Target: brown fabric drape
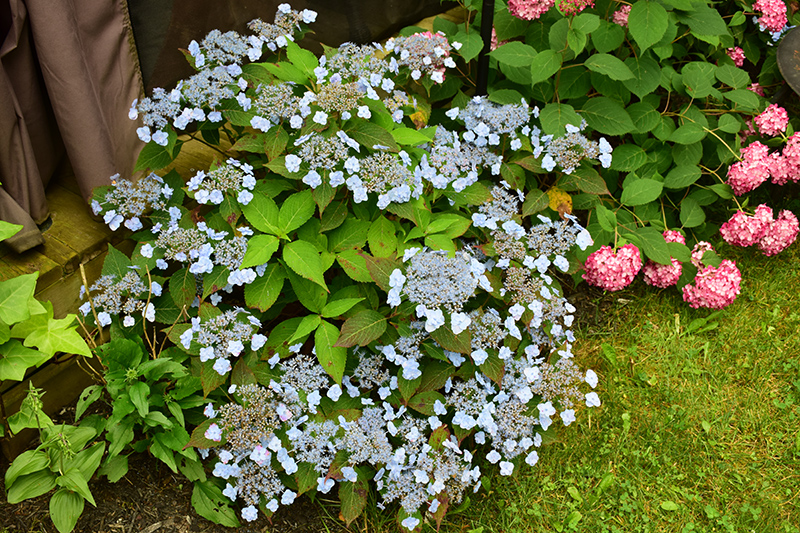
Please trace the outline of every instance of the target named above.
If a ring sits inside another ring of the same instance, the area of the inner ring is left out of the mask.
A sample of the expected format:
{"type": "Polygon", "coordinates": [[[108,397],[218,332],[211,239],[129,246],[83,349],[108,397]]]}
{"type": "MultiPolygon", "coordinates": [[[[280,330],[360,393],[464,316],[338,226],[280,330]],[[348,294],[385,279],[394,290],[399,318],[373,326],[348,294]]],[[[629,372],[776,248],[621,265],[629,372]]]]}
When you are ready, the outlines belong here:
{"type": "Polygon", "coordinates": [[[108,183],[108,177],[116,173],[130,176],[141,145],[127,116],[130,103],[143,92],[124,0],[0,0],[0,13],[5,21],[0,26],[0,178],[3,190],[0,194],[0,219],[26,226],[23,232],[5,242],[18,252],[43,242],[35,225],[47,218],[45,187],[65,151],[70,160],[82,193],[87,199],[94,187],[108,183]]]}

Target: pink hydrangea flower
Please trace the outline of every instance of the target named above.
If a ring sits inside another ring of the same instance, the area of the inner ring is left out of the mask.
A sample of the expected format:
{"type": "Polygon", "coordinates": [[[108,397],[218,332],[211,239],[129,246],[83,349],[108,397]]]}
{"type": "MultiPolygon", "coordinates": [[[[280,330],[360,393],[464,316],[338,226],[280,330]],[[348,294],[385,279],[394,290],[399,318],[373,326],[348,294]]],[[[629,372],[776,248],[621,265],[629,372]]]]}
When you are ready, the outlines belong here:
{"type": "MultiPolygon", "coordinates": [[[[671,264],[665,265],[648,260],[643,269],[643,275],[645,283],[660,288],[665,288],[676,284],[682,273],[682,264],[676,258],[671,258],[671,264]]],[[[679,231],[671,230],[667,230],[663,232],[666,242],[678,242],[685,245],[685,238],[679,231]]]]}
{"type": "Polygon", "coordinates": [[[589,255],[584,266],[585,270],[583,277],[588,283],[609,291],[618,291],[628,286],[642,267],[642,264],[638,248],[632,244],[624,245],[615,253],[611,247],[604,246],[589,255]]]}
{"type": "Polygon", "coordinates": [[[752,83],[747,89],[763,97],[765,96],[765,92],[760,84],[756,82],[757,83],[752,83]]]}
{"type": "Polygon", "coordinates": [[[769,177],[769,162],[768,158],[769,148],[757,141],[741,149],[742,155],[742,160],[731,165],[728,170],[727,178],[727,183],[732,187],[734,194],[738,196],[751,191],[766,181],[769,177]]]}
{"type": "Polygon", "coordinates": [[[724,240],[729,244],[744,247],[751,246],[759,242],[764,235],[773,220],[773,213],[771,208],[764,204],[757,206],[754,216],[749,216],[741,211],[737,211],[729,220],[721,226],[720,231],[724,240]]]}
{"type": "Polygon", "coordinates": [[[794,169],[785,156],[776,151],[770,154],[768,161],[769,169],[771,177],[771,182],[777,185],[783,185],[788,182],[794,169]]]}
{"type": "Polygon", "coordinates": [[[754,122],[758,127],[761,134],[764,135],[775,136],[785,132],[788,124],[788,115],[785,109],[776,104],[772,104],[763,112],[754,118],[754,122]]]}
{"type": "Polygon", "coordinates": [[[500,45],[501,46],[509,41],[498,41],[497,34],[495,29],[493,26],[492,31],[490,46],[490,50],[493,51],[497,49],[500,45]]]}
{"type": "Polygon", "coordinates": [[[537,19],[555,5],[555,0],[509,0],[508,5],[509,12],[516,17],[525,20],[535,20],[537,19]]]}
{"type": "Polygon", "coordinates": [[[800,132],[795,132],[788,140],[782,151],[784,162],[787,167],[787,178],[794,182],[800,181],[800,132]]]}
{"type": "Polygon", "coordinates": [[[772,256],[778,254],[792,244],[797,238],[799,227],[797,217],[790,211],[784,210],[779,213],[778,218],[769,225],[763,237],[758,243],[758,248],[767,256],[772,256]]]}
{"type": "Polygon", "coordinates": [[[594,7],[594,0],[559,0],[559,8],[565,16],[572,16],[576,15],[588,7],[594,7]]]}
{"type": "Polygon", "coordinates": [[[757,12],[763,13],[758,20],[759,26],[772,32],[781,32],[788,22],[786,11],[786,4],[781,0],[757,0],[753,5],[753,9],[757,12]]]}
{"type": "Polygon", "coordinates": [[[624,27],[628,27],[628,17],[631,10],[632,5],[624,5],[612,15],[612,22],[624,27]]]}
{"type": "Polygon", "coordinates": [[[733,60],[736,67],[742,67],[745,59],[745,55],[743,49],[739,47],[733,47],[726,50],[727,55],[733,60]]]}
{"type": "Polygon", "coordinates": [[[741,274],[733,261],[723,260],[719,267],[708,266],[699,268],[693,284],[688,284],[683,287],[683,298],[692,308],[703,308],[721,309],[731,304],[740,292],[741,274]]]}

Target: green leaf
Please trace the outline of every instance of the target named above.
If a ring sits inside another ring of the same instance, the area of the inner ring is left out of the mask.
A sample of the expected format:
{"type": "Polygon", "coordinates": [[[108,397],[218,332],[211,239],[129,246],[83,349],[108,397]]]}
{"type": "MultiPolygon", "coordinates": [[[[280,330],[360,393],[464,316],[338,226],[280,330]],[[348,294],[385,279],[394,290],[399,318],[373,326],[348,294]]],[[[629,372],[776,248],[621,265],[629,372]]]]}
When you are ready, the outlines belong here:
{"type": "Polygon", "coordinates": [[[679,509],[679,505],[676,503],[668,500],[663,502],[660,505],[661,509],[668,511],[675,511],[679,509]]]}
{"type": "Polygon", "coordinates": [[[48,454],[43,450],[28,450],[19,455],[8,468],[5,474],[5,483],[6,489],[12,486],[17,478],[38,471],[46,469],[50,464],[50,459],[48,454]]]}
{"type": "Polygon", "coordinates": [[[373,281],[383,290],[387,292],[390,290],[389,281],[391,274],[394,270],[402,265],[402,260],[393,256],[383,258],[377,257],[365,256],[365,264],[371,279],[368,281],[373,281]]]}
{"type": "Polygon", "coordinates": [[[444,404],[445,400],[444,396],[438,391],[433,390],[431,391],[425,391],[415,394],[408,402],[408,407],[427,416],[435,416],[434,408],[433,407],[436,400],[438,400],[444,404]]]}
{"type": "Polygon", "coordinates": [[[303,340],[320,325],[321,319],[318,314],[311,314],[303,317],[301,320],[292,336],[288,339],[287,343],[291,345],[299,340],[303,340]]]}
{"type": "Polygon", "coordinates": [[[288,60],[302,72],[309,77],[312,76],[314,70],[319,64],[316,55],[310,51],[302,48],[296,43],[287,39],[286,51],[288,60]]]}
{"type": "Polygon", "coordinates": [[[146,382],[137,381],[129,387],[128,391],[131,401],[136,408],[140,416],[144,418],[149,413],[149,406],[148,397],[150,393],[150,389],[146,382]]]}
{"type": "Polygon", "coordinates": [[[364,346],[377,339],[383,334],[386,329],[386,317],[381,313],[371,310],[364,310],[351,317],[345,321],[342,327],[341,334],[335,345],[344,348],[355,346],[355,345],[364,346]]]}
{"type": "MultiPolygon", "coordinates": [[[[588,99],[580,112],[582,117],[585,118],[589,126],[601,133],[609,135],[622,135],[631,132],[634,128],[633,122],[625,109],[618,101],[607,97],[602,96],[588,99]]],[[[616,158],[615,152],[612,159],[616,158]]]]}
{"type": "Polygon", "coordinates": [[[303,74],[300,69],[299,69],[292,64],[287,62],[279,62],[277,63],[261,63],[260,65],[267,69],[272,74],[281,80],[295,83],[299,85],[308,85],[308,77],[303,74]]]}
{"type": "MultiPolygon", "coordinates": [[[[431,143],[432,137],[420,131],[409,128],[402,127],[391,131],[391,134],[398,145],[415,146],[422,144],[431,143]]],[[[431,130],[432,134],[435,130],[431,130]]]]}
{"type": "Polygon", "coordinates": [[[741,129],[741,124],[733,115],[729,114],[725,114],[719,117],[718,126],[719,129],[727,133],[738,133],[741,129]]]}
{"type": "Polygon", "coordinates": [[[290,137],[283,127],[277,126],[273,126],[268,132],[264,134],[263,149],[267,155],[269,160],[271,161],[281,155],[284,151],[290,137]]]}
{"type": "Polygon", "coordinates": [[[634,232],[639,238],[642,251],[645,256],[657,263],[662,264],[671,264],[671,256],[662,232],[652,227],[639,227],[634,232]]]}
{"type": "Polygon", "coordinates": [[[591,55],[584,64],[589,70],[603,74],[614,80],[625,80],[633,78],[634,76],[629,67],[619,59],[612,55],[599,53],[591,55]]]}
{"type": "Polygon", "coordinates": [[[6,240],[16,234],[23,229],[23,225],[14,224],[0,220],[0,241],[6,240]]]}
{"type": "Polygon", "coordinates": [[[354,218],[348,218],[342,225],[329,233],[328,242],[328,249],[332,252],[339,252],[355,248],[361,249],[366,244],[371,224],[366,221],[354,218]]]}
{"type": "Polygon", "coordinates": [[[150,141],[142,149],[138,157],[134,168],[134,172],[138,172],[144,170],[157,171],[169,165],[173,159],[171,151],[167,147],[158,145],[154,141],[150,141]]]}
{"type": "Polygon", "coordinates": [[[366,260],[367,255],[355,249],[351,249],[340,252],[336,255],[336,260],[348,276],[352,279],[359,282],[368,282],[372,281],[366,260]]]}
{"type": "Polygon", "coordinates": [[[282,266],[278,264],[271,264],[267,268],[263,276],[259,277],[251,283],[245,286],[244,293],[246,306],[263,311],[267,311],[275,302],[280,295],[282,290],[286,274],[282,266]]]}
{"type": "Polygon", "coordinates": [[[36,287],[36,283],[39,273],[34,271],[34,273],[22,275],[0,282],[0,320],[8,326],[27,319],[30,315],[28,302],[32,299],[36,287]]]}
{"type": "Polygon", "coordinates": [[[693,9],[689,11],[679,11],[675,12],[679,21],[687,25],[695,35],[710,36],[728,35],[729,33],[726,23],[720,14],[716,9],[709,6],[704,2],[693,2],[693,9]]]}
{"type": "Polygon", "coordinates": [[[572,190],[577,189],[582,192],[594,195],[610,194],[605,181],[594,168],[588,167],[577,167],[572,174],[562,176],[558,183],[559,187],[565,190],[572,190]]]}
{"type": "Polygon", "coordinates": [[[15,504],[27,499],[35,498],[52,490],[56,485],[56,475],[49,470],[40,470],[30,474],[21,475],[17,477],[13,485],[7,488],[7,500],[9,504],[15,504]]]}
{"type": "Polygon", "coordinates": [[[327,291],[317,284],[301,277],[296,274],[291,270],[287,270],[286,273],[289,279],[293,289],[298,299],[303,305],[307,309],[314,313],[320,314],[327,301],[327,291]]]}
{"type": "Polygon", "coordinates": [[[630,206],[636,206],[648,203],[658,198],[661,194],[663,187],[662,183],[651,179],[639,179],[628,184],[624,189],[621,196],[621,203],[630,206]]]}
{"type": "Polygon", "coordinates": [[[668,25],[668,14],[662,5],[656,2],[647,0],[638,0],[631,8],[628,18],[628,31],[637,43],[642,51],[659,42],[666,32],[668,25]]]}
{"type": "Polygon", "coordinates": [[[287,235],[301,226],[312,217],[316,208],[316,204],[311,191],[307,190],[290,195],[283,203],[280,208],[278,220],[278,225],[282,230],[287,235]]]}
{"type": "Polygon", "coordinates": [[[617,220],[615,212],[602,205],[597,205],[596,211],[598,222],[603,230],[613,233],[617,228],[617,220]]]}
{"type": "Polygon", "coordinates": [[[345,298],[328,302],[322,310],[321,315],[325,318],[334,318],[340,316],[345,313],[355,305],[364,300],[364,298],[345,298]]]}
{"type": "Polygon", "coordinates": [[[455,335],[450,328],[444,327],[440,327],[431,333],[431,337],[440,345],[447,350],[465,354],[469,354],[472,350],[471,345],[471,333],[469,329],[465,330],[458,335],[455,335]]]}
{"type": "Polygon", "coordinates": [[[525,217],[530,216],[543,210],[548,206],[549,200],[546,193],[538,189],[533,189],[528,192],[523,203],[522,210],[522,216],[525,217]]]}
{"type": "Polygon", "coordinates": [[[624,62],[635,76],[631,79],[625,80],[623,83],[625,87],[641,99],[656,90],[660,83],[661,79],[661,70],[657,62],[645,56],[639,57],[629,57],[624,62]]]}
{"type": "Polygon", "coordinates": [[[75,492],[66,488],[61,488],[54,493],[49,502],[49,507],[50,517],[57,529],[61,533],[68,533],[73,530],[84,509],[84,498],[75,492]]]}
{"type": "Polygon", "coordinates": [[[328,291],[328,289],[323,276],[324,272],[322,262],[318,252],[311,244],[306,241],[298,240],[286,244],[283,248],[282,257],[287,266],[299,275],[316,283],[328,291]]]}
{"type": "Polygon", "coordinates": [[[189,272],[188,268],[184,268],[174,273],[170,278],[169,285],[170,294],[176,306],[180,309],[184,307],[190,308],[197,293],[197,282],[193,274],[189,272]]]}
{"type": "Polygon", "coordinates": [[[395,252],[397,245],[397,239],[394,224],[383,216],[380,217],[373,221],[369,229],[367,237],[369,244],[370,251],[374,257],[389,257],[395,252]]]}
{"type": "Polygon", "coordinates": [[[664,180],[664,187],[671,189],[683,189],[696,182],[701,177],[701,169],[696,165],[678,165],[670,170],[664,180]]]}
{"type": "Polygon", "coordinates": [[[750,75],[744,70],[731,65],[721,65],[715,70],[714,74],[719,81],[735,89],[741,89],[747,87],[750,83],[750,75]]]}
{"type": "Polygon", "coordinates": [[[518,104],[525,99],[520,92],[512,89],[497,89],[495,90],[491,90],[489,94],[489,100],[493,102],[501,105],[514,104],[518,104]]]}
{"type": "Polygon", "coordinates": [[[0,381],[6,380],[21,381],[25,378],[26,371],[30,368],[38,367],[49,359],[53,355],[41,351],[24,347],[21,342],[15,339],[12,339],[0,346],[0,381]]]}
{"type": "Polygon", "coordinates": [[[529,67],[537,54],[534,48],[519,41],[511,41],[500,46],[489,54],[501,63],[516,67],[529,67]]]}
{"type": "Polygon", "coordinates": [[[614,148],[611,168],[620,171],[635,171],[648,162],[647,154],[639,146],[631,144],[625,144],[614,148]]]}
{"type": "Polygon", "coordinates": [[[562,63],[562,55],[551,49],[546,49],[536,55],[530,63],[531,81],[532,85],[546,80],[555,75],[560,70],[562,63]]]}
{"type": "Polygon", "coordinates": [[[705,220],[705,214],[702,208],[698,202],[692,198],[685,198],[681,201],[680,208],[680,220],[683,227],[690,228],[700,226],[705,220]]]}
{"type": "Polygon", "coordinates": [[[460,43],[461,47],[457,52],[468,62],[477,57],[479,54],[483,47],[483,41],[478,32],[474,31],[468,33],[461,31],[450,40],[451,44],[460,43]]]}
{"type": "Polygon", "coordinates": [[[195,482],[192,494],[191,501],[196,512],[205,518],[215,523],[228,527],[239,527],[240,524],[235,511],[230,505],[220,489],[210,480],[203,482],[195,482]]]}
{"type": "Polygon", "coordinates": [[[341,515],[345,523],[348,528],[354,520],[360,516],[366,506],[369,488],[366,480],[359,475],[356,482],[344,482],[339,485],[339,497],[341,504],[341,515]]]}
{"type": "Polygon", "coordinates": [[[377,125],[362,119],[351,119],[348,129],[344,131],[356,141],[370,150],[376,150],[375,146],[385,146],[391,151],[398,152],[399,148],[393,136],[385,129],[377,125]]]}
{"type": "Polygon", "coordinates": [[[609,21],[601,20],[597,30],[591,33],[592,42],[598,53],[607,53],[617,50],[624,40],[625,30],[620,26],[609,21]]]}
{"type": "Polygon", "coordinates": [[[573,107],[567,104],[549,103],[540,111],[540,120],[545,134],[551,134],[555,136],[560,136],[566,133],[565,124],[571,124],[578,127],[583,119],[575,112],[573,107]]]}
{"type": "Polygon", "coordinates": [[[671,133],[668,139],[673,142],[680,144],[685,144],[685,145],[697,143],[706,137],[707,133],[703,128],[703,127],[696,123],[689,122],[679,127],[671,133]]]}
{"type": "Polygon", "coordinates": [[[322,320],[315,333],[315,339],[316,355],[319,362],[322,367],[331,377],[335,382],[341,384],[347,360],[347,348],[338,346],[337,347],[336,343],[340,336],[340,332],[338,328],[329,322],[322,320]]]}
{"type": "Polygon", "coordinates": [[[660,122],[660,115],[654,107],[648,103],[644,102],[638,102],[627,107],[626,110],[631,118],[634,126],[633,133],[650,133],[660,122]]]}
{"type": "Polygon", "coordinates": [[[78,468],[70,468],[56,480],[58,485],[74,492],[78,494],[96,507],[96,504],[87,483],[87,479],[78,468]]]}
{"type": "Polygon", "coordinates": [[[239,268],[242,269],[261,265],[268,262],[274,253],[278,249],[280,242],[278,238],[272,235],[254,235],[248,239],[246,252],[239,268]]]}
{"type": "Polygon", "coordinates": [[[713,85],[714,77],[717,67],[710,63],[702,61],[694,61],[684,65],[681,71],[682,80],[689,96],[696,98],[704,98],[715,91],[713,85]]]}
{"type": "Polygon", "coordinates": [[[242,212],[247,220],[252,226],[260,231],[276,235],[279,235],[279,229],[280,225],[279,216],[279,210],[273,199],[262,193],[257,192],[248,204],[242,207],[242,212]]]}
{"type": "Polygon", "coordinates": [[[759,96],[747,89],[736,89],[723,93],[723,96],[727,99],[738,105],[742,111],[751,112],[757,112],[760,106],[760,101],[759,96]]]}
{"type": "Polygon", "coordinates": [[[121,479],[128,471],[128,457],[124,455],[117,455],[109,458],[99,471],[99,475],[105,475],[110,483],[115,483],[121,479]]]}
{"type": "Polygon", "coordinates": [[[715,193],[720,197],[724,199],[731,199],[734,197],[732,189],[729,184],[715,184],[708,187],[715,193]]]}

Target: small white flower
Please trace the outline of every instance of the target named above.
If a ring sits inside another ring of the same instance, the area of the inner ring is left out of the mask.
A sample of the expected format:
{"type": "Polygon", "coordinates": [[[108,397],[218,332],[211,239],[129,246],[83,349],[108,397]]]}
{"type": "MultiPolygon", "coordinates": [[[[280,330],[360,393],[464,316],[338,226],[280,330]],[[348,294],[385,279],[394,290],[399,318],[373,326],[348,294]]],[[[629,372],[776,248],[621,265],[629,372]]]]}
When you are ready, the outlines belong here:
{"type": "Polygon", "coordinates": [[[585,395],[586,403],[587,407],[597,407],[601,405],[599,397],[596,392],[590,392],[585,395]]]}
{"type": "Polygon", "coordinates": [[[288,154],[285,158],[285,165],[287,170],[291,173],[295,173],[299,171],[302,160],[297,156],[293,154],[288,154]]]}
{"type": "Polygon", "coordinates": [[[327,124],[328,116],[324,111],[317,111],[314,116],[313,119],[314,122],[321,125],[325,125],[327,124]]]}
{"type": "Polygon", "coordinates": [[[467,313],[461,313],[457,312],[452,314],[451,319],[451,328],[454,334],[458,335],[466,329],[471,323],[471,319],[467,313]]]}
{"type": "Polygon", "coordinates": [[[500,461],[500,474],[504,476],[510,476],[513,472],[514,468],[514,464],[510,462],[506,461],[502,461],[501,463],[500,461]]]}
{"type": "Polygon", "coordinates": [[[588,384],[593,388],[597,387],[598,381],[598,377],[596,373],[592,370],[590,369],[586,371],[585,382],[588,384]]]}

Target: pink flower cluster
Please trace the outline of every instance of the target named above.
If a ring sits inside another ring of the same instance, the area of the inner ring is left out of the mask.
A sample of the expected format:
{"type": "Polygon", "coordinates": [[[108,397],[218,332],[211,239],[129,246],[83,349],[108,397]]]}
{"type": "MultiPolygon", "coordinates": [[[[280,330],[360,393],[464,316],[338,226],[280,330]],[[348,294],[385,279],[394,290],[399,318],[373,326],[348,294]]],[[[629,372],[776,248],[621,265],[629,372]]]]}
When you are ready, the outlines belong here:
{"type": "Polygon", "coordinates": [[[800,228],[797,217],[791,212],[787,210],[783,210],[779,214],[778,218],[770,223],[764,235],[758,243],[758,247],[765,256],[772,256],[778,254],[792,244],[796,239],[800,228]]]}
{"type": "Polygon", "coordinates": [[[495,50],[500,46],[507,43],[509,41],[498,41],[497,32],[496,34],[496,30],[493,26],[492,30],[490,46],[490,51],[494,51],[495,50]]]}
{"type": "Polygon", "coordinates": [[[594,0],[559,0],[559,10],[566,16],[572,16],[576,15],[588,7],[594,7],[594,0]]]}
{"type": "MultiPolygon", "coordinates": [[[[676,284],[682,273],[682,264],[676,258],[671,258],[671,264],[665,265],[648,260],[643,268],[643,275],[645,283],[660,288],[665,288],[676,284]]],[[[666,242],[678,242],[685,245],[685,238],[679,231],[671,230],[667,230],[663,232],[666,242]]]]}
{"type": "Polygon", "coordinates": [[[525,20],[535,20],[537,19],[555,5],[555,0],[509,0],[508,5],[509,12],[516,17],[525,20]]]}
{"type": "Polygon", "coordinates": [[[628,17],[630,13],[632,5],[623,5],[620,9],[613,13],[612,18],[612,22],[624,27],[628,27],[628,17]]]}
{"type": "Polygon", "coordinates": [[[759,83],[755,82],[757,83],[752,83],[747,89],[762,97],[766,96],[762,86],[759,83]]]}
{"type": "Polygon", "coordinates": [[[796,182],[800,181],[800,132],[795,132],[788,140],[782,151],[770,153],[768,147],[757,141],[742,149],[742,160],[731,165],[728,170],[727,181],[737,196],[751,191],[769,179],[776,185],[783,185],[790,181],[796,182]]]}
{"type": "Polygon", "coordinates": [[[719,267],[707,266],[699,268],[693,284],[688,284],[683,287],[683,298],[691,307],[696,308],[702,307],[716,309],[721,309],[731,304],[740,292],[741,274],[733,261],[723,260],[719,267]]]}
{"type": "Polygon", "coordinates": [[[751,246],[759,242],[764,236],[767,229],[773,220],[773,213],[771,208],[765,204],[762,204],[757,207],[753,216],[748,216],[743,211],[738,211],[725,223],[721,226],[720,232],[725,242],[732,245],[746,247],[751,246]]]}
{"type": "Polygon", "coordinates": [[[757,0],[753,5],[753,9],[758,12],[762,13],[758,20],[759,25],[763,28],[767,29],[772,32],[781,32],[788,22],[786,11],[786,4],[781,0],[757,0]]]}
{"type": "Polygon", "coordinates": [[[775,136],[786,131],[789,119],[786,110],[776,104],[772,104],[754,119],[755,123],[758,127],[761,134],[764,135],[775,136]]]}
{"type": "Polygon", "coordinates": [[[605,246],[590,254],[584,265],[585,271],[582,278],[590,284],[609,291],[618,291],[628,286],[642,267],[642,262],[638,248],[631,243],[623,246],[615,253],[611,247],[605,246]]]}
{"type": "Polygon", "coordinates": [[[766,181],[770,175],[769,157],[768,156],[769,151],[768,147],[757,141],[756,141],[741,150],[742,154],[742,160],[731,165],[728,170],[727,179],[727,183],[732,187],[734,194],[738,196],[751,191],[766,181]]]}
{"type": "Polygon", "coordinates": [[[745,59],[745,55],[743,49],[739,47],[733,47],[726,50],[727,55],[733,60],[736,67],[742,67],[745,59]]]}

